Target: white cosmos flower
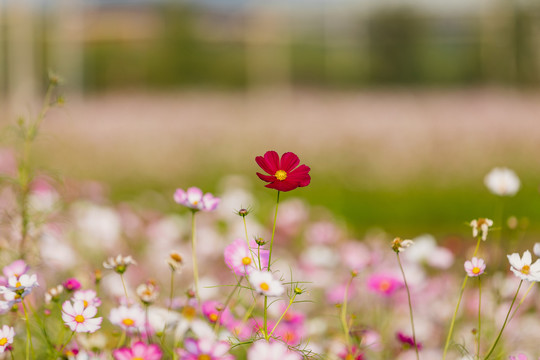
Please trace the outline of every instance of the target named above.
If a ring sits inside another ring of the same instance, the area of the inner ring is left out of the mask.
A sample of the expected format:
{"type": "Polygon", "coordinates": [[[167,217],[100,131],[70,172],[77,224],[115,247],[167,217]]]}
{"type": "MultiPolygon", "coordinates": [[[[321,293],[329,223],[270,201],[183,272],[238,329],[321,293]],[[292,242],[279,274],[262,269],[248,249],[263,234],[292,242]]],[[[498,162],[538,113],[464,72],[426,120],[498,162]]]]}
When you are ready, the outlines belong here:
{"type": "Polygon", "coordinates": [[[279,280],[274,279],[273,274],[267,271],[262,271],[254,270],[250,273],[249,280],[250,282],[257,292],[261,294],[266,296],[275,297],[279,296],[283,294],[285,290],[283,286],[279,280]]]}
{"type": "Polygon", "coordinates": [[[530,252],[526,250],[521,258],[517,252],[507,256],[511,266],[510,270],[518,277],[524,280],[533,281],[540,281],[540,260],[536,260],[534,264],[531,264],[532,260],[530,252]]]}
{"type": "Polygon", "coordinates": [[[516,194],[520,187],[520,181],[518,177],[515,172],[507,168],[501,167],[503,168],[495,168],[490,171],[484,178],[484,182],[486,186],[493,194],[501,196],[512,196],[516,194]]]}

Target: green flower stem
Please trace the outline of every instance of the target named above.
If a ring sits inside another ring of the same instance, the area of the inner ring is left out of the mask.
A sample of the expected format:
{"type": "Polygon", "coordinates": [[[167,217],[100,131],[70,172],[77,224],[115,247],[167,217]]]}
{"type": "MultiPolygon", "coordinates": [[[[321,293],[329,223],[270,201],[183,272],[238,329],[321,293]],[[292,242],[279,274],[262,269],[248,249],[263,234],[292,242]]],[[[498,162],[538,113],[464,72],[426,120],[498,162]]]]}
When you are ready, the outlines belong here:
{"type": "Polygon", "coordinates": [[[239,288],[240,284],[244,278],[245,277],[241,276],[238,281],[236,285],[230,293],[227,298],[222,310],[220,311],[214,327],[214,331],[217,335],[219,330],[221,317],[225,310],[228,306],[231,300],[233,295],[236,291],[239,288]]]}
{"type": "Polygon", "coordinates": [[[167,309],[169,313],[170,309],[171,311],[173,301],[174,293],[174,276],[175,272],[172,268],[171,270],[170,285],[169,304],[167,309]]]}
{"type": "Polygon", "coordinates": [[[477,338],[478,336],[477,343],[477,349],[476,358],[479,359],[480,357],[480,351],[481,331],[481,294],[482,296],[481,287],[481,276],[478,276],[479,295],[478,304],[478,333],[477,338]]]}
{"type": "Polygon", "coordinates": [[[508,312],[502,327],[495,341],[491,347],[488,353],[483,360],[487,360],[493,352],[501,337],[505,327],[508,321],[510,313],[517,297],[523,282],[523,280],[521,280],[508,312]]]}
{"type": "MultiPolygon", "coordinates": [[[[280,191],[278,190],[277,194],[277,198],[275,212],[274,220],[271,239],[270,244],[268,264],[267,268],[269,272],[270,271],[271,263],[271,259],[274,239],[277,219],[278,210],[280,195],[280,191]]],[[[264,298],[264,302],[263,325],[263,331],[265,335],[265,339],[269,342],[269,336],[267,326],[267,320],[268,300],[266,295],[264,298]]],[[[260,255],[259,258],[260,260],[260,255]]]]}
{"type": "Polygon", "coordinates": [[[413,312],[410,294],[410,290],[408,286],[405,274],[400,259],[399,252],[396,252],[396,254],[398,262],[403,278],[405,286],[407,292],[409,309],[411,325],[412,329],[413,339],[416,355],[417,360],[419,360],[418,346],[417,343],[416,339],[414,323],[413,316],[413,312]]]}
{"type": "Polygon", "coordinates": [[[199,282],[198,269],[197,260],[196,241],[195,218],[196,212],[194,209],[192,212],[192,220],[191,224],[192,230],[192,236],[191,240],[192,246],[192,259],[193,265],[194,287],[195,295],[198,303],[199,301],[200,303],[199,292],[199,282]]]}
{"type": "Polygon", "coordinates": [[[61,358],[63,351],[69,343],[74,335],[75,331],[72,331],[68,339],[65,343],[65,344],[61,346],[62,347],[58,350],[58,354],[61,358]]]}
{"type": "MultiPolygon", "coordinates": [[[[34,353],[30,329],[30,325],[29,321],[28,314],[24,301],[22,301],[23,310],[25,318],[26,328],[27,337],[26,346],[26,360],[30,359],[30,352],[34,353]]],[[[35,358],[35,356],[32,357],[35,358]]]]}
{"type": "Polygon", "coordinates": [[[255,299],[251,306],[246,313],[245,313],[243,318],[242,321],[243,324],[247,322],[247,321],[251,315],[256,305],[257,301],[257,299],[255,299]]]}
{"type": "Polygon", "coordinates": [[[533,287],[537,282],[535,281],[536,282],[532,282],[527,290],[514,310],[514,311],[510,317],[510,320],[512,320],[518,310],[533,287]]]}
{"type": "Polygon", "coordinates": [[[350,286],[354,277],[352,275],[348,282],[346,287],[345,290],[344,298],[341,310],[340,317],[341,322],[344,332],[345,336],[345,340],[347,347],[348,351],[350,348],[350,333],[349,326],[347,320],[347,312],[348,294],[350,286]]]}
{"type": "MultiPolygon", "coordinates": [[[[461,288],[457,304],[451,321],[449,332],[447,336],[443,354],[443,360],[447,359],[446,358],[447,353],[452,336],[455,322],[462,298],[466,284],[468,279],[468,275],[465,275],[461,288]]],[[[473,252],[473,257],[475,257],[478,251],[481,240],[481,235],[479,235],[477,241],[476,247],[474,253],[473,252]]]]}
{"type": "Polygon", "coordinates": [[[276,329],[279,324],[293,303],[297,295],[295,292],[292,298],[291,298],[287,307],[275,325],[268,336],[270,337],[276,329]]]}
{"type": "Polygon", "coordinates": [[[120,275],[122,283],[126,298],[126,300],[129,300],[129,298],[127,290],[124,279],[123,273],[120,273],[120,275]]]}

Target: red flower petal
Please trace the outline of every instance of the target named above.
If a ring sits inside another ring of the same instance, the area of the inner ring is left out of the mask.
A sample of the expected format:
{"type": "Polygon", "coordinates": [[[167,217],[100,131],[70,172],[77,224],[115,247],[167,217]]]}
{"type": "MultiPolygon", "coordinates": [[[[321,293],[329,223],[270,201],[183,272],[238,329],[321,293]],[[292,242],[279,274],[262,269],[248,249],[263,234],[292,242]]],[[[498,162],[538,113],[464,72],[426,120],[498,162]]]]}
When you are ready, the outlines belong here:
{"type": "Polygon", "coordinates": [[[256,173],[259,178],[264,181],[269,182],[273,182],[277,180],[275,177],[275,176],[260,174],[262,173],[256,173]]]}
{"type": "Polygon", "coordinates": [[[288,153],[283,154],[281,158],[280,168],[288,173],[297,166],[299,165],[300,161],[297,155],[291,152],[286,152],[288,153]]]}
{"type": "Polygon", "coordinates": [[[271,172],[268,173],[272,175],[278,170],[279,170],[279,161],[280,163],[279,155],[274,151],[268,151],[264,154],[264,158],[271,169],[271,172]]]}
{"type": "Polygon", "coordinates": [[[261,156],[257,156],[255,160],[256,160],[257,164],[266,172],[270,174],[271,172],[272,174],[272,169],[268,164],[266,160],[261,156]]]}
{"type": "Polygon", "coordinates": [[[284,192],[290,191],[295,189],[299,186],[298,183],[294,182],[284,181],[279,181],[264,185],[268,188],[275,189],[284,192]]]}

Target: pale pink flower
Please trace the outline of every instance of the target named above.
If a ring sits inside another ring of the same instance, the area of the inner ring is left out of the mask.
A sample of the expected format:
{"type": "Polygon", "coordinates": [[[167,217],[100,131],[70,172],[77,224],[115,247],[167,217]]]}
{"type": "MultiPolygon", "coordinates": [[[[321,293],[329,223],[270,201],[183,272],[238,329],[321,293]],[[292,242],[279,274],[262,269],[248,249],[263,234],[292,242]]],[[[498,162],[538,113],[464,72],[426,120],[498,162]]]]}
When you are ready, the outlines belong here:
{"type": "Polygon", "coordinates": [[[10,327],[4,324],[0,330],[0,353],[1,353],[5,352],[7,347],[13,344],[14,338],[15,333],[13,327],[10,327]]]}
{"type": "Polygon", "coordinates": [[[520,354],[516,356],[511,356],[510,355],[509,360],[528,360],[528,357],[524,354],[520,354]]]}
{"type": "Polygon", "coordinates": [[[222,324],[230,322],[233,320],[233,316],[228,308],[224,308],[223,304],[222,304],[217,301],[210,300],[212,301],[206,301],[201,305],[201,309],[203,314],[211,323],[216,323],[219,318],[219,323],[222,324]]]}
{"type": "Polygon", "coordinates": [[[392,295],[395,291],[399,289],[403,286],[403,282],[395,276],[388,274],[373,274],[368,278],[367,283],[368,288],[372,291],[384,296],[388,296],[392,295]]]}
{"type": "Polygon", "coordinates": [[[177,350],[180,360],[234,360],[234,356],[228,354],[230,347],[229,343],[225,341],[219,341],[215,342],[208,338],[204,338],[197,340],[189,338],[184,341],[184,348],[177,350]]]}
{"type": "Polygon", "coordinates": [[[99,297],[97,297],[97,292],[91,289],[86,289],[88,290],[77,290],[73,295],[72,299],[75,301],[80,300],[81,302],[82,300],[85,307],[90,306],[98,307],[101,305],[101,301],[99,297]]]}
{"type": "Polygon", "coordinates": [[[196,187],[190,187],[185,191],[179,188],[175,191],[174,198],[175,202],[179,204],[183,205],[195,211],[211,211],[216,209],[219,204],[220,200],[219,198],[215,197],[210,193],[203,194],[202,190],[196,187]]]}
{"type": "Polygon", "coordinates": [[[97,308],[93,306],[89,306],[85,307],[83,301],[74,301],[73,304],[68,300],[62,304],[62,318],[66,325],[68,325],[73,332],[88,332],[92,333],[96,331],[100,328],[102,321],[102,317],[94,318],[97,313],[97,308]]]}
{"type": "Polygon", "coordinates": [[[265,296],[275,297],[279,296],[283,294],[285,290],[283,286],[279,280],[274,279],[273,274],[267,271],[263,271],[253,270],[250,274],[249,278],[250,284],[254,287],[255,291],[265,296]]]}
{"type": "Polygon", "coordinates": [[[118,349],[113,351],[113,355],[116,360],[160,360],[162,356],[162,352],[158,346],[154,344],[150,344],[148,345],[140,341],[138,341],[131,346],[131,348],[124,348],[118,349]]]}
{"type": "Polygon", "coordinates": [[[129,332],[144,332],[145,318],[145,314],[142,308],[136,305],[129,307],[123,305],[112,309],[109,316],[109,319],[112,324],[119,326],[123,329],[129,332]]]}
{"type": "Polygon", "coordinates": [[[474,277],[479,276],[484,273],[486,266],[484,260],[473,257],[470,261],[466,261],[464,265],[465,271],[466,271],[468,276],[470,277],[474,277]]]}
{"type": "Polygon", "coordinates": [[[521,258],[518,253],[514,253],[510,255],[507,255],[509,262],[511,266],[510,270],[518,277],[524,280],[533,281],[540,281],[540,261],[538,258],[533,265],[532,260],[530,252],[526,250],[521,258]]]}
{"type": "Polygon", "coordinates": [[[302,356],[298,353],[294,351],[289,350],[288,346],[280,342],[276,341],[269,343],[263,340],[259,340],[254,343],[253,344],[248,351],[248,360],[301,360],[302,356]]]}
{"type": "Polygon", "coordinates": [[[28,266],[25,262],[24,260],[15,260],[15,261],[8,265],[3,268],[3,273],[6,278],[10,278],[10,277],[14,276],[17,278],[24,274],[28,271],[29,267],[28,266]]]}
{"type": "Polygon", "coordinates": [[[258,245],[253,241],[250,243],[251,251],[248,247],[246,241],[241,239],[237,239],[225,248],[224,253],[225,263],[236,275],[243,276],[248,275],[254,268],[259,270],[259,265],[258,254],[260,257],[260,262],[263,269],[267,268],[268,265],[269,251],[262,248],[258,250],[258,245]]]}

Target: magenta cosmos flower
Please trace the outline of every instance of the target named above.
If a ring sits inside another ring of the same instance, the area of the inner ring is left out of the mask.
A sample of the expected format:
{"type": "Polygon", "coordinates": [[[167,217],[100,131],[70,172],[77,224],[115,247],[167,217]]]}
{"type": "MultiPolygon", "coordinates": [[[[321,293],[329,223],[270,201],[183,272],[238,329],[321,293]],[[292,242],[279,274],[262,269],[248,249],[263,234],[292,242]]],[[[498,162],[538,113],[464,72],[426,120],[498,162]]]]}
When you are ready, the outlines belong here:
{"type": "Polygon", "coordinates": [[[148,345],[140,341],[134,343],[131,348],[124,348],[118,349],[113,351],[113,355],[116,360],[160,360],[162,357],[162,352],[158,346],[154,344],[148,345]]]}
{"type": "Polygon", "coordinates": [[[372,291],[384,296],[389,296],[393,294],[397,290],[403,286],[402,281],[392,275],[386,274],[373,274],[368,278],[367,283],[368,288],[372,291]]]}
{"type": "Polygon", "coordinates": [[[228,353],[230,347],[227,341],[222,341],[214,342],[213,340],[205,338],[197,340],[189,338],[184,341],[184,349],[179,349],[178,353],[180,356],[180,360],[234,360],[234,357],[228,353]]]}
{"type": "Polygon", "coordinates": [[[304,187],[310,184],[311,178],[309,174],[310,168],[305,165],[298,166],[300,161],[297,155],[291,152],[284,153],[280,159],[276,151],[268,151],[262,156],[257,156],[255,160],[257,163],[268,175],[257,173],[257,175],[260,179],[269,183],[270,184],[264,185],[269,188],[284,192],[293,190],[299,187],[304,187]]]}
{"type": "Polygon", "coordinates": [[[179,188],[175,191],[174,198],[175,202],[179,204],[183,205],[195,211],[211,211],[216,209],[219,204],[220,200],[219,198],[215,197],[210,193],[203,194],[202,190],[196,187],[190,187],[185,191],[179,188]]]}

